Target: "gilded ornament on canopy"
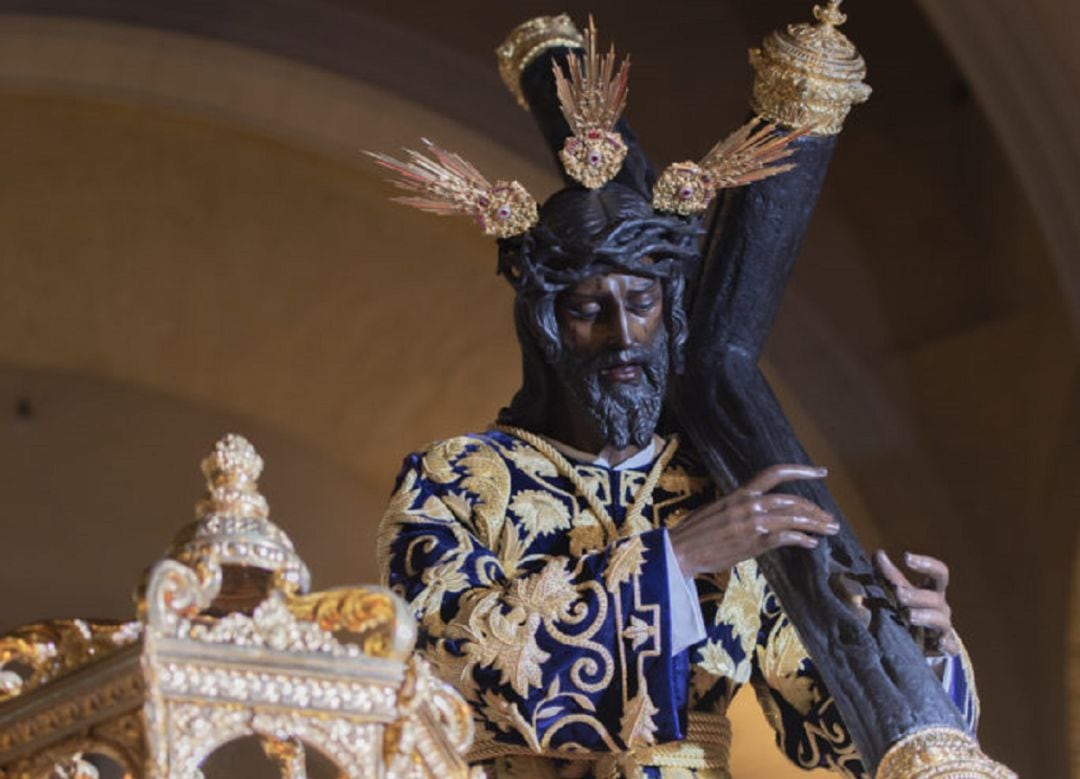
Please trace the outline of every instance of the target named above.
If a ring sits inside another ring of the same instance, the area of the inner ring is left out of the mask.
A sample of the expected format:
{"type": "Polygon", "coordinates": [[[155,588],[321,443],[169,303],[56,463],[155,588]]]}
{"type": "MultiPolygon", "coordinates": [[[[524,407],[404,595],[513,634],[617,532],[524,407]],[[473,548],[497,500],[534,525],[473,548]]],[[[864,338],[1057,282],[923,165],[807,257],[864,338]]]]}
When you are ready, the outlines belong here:
{"type": "Polygon", "coordinates": [[[202,463],[208,492],[196,505],[196,521],[179,534],[167,557],[151,567],[138,594],[140,620],[121,624],[62,619],[27,626],[0,637],[0,777],[61,776],[94,779],[96,760],[113,761],[128,777],[199,779],[204,760],[227,742],[254,735],[286,779],[306,778],[305,750],[319,750],[345,776],[466,778],[470,773],[464,757],[474,738],[470,708],[456,691],[433,676],[424,660],[413,654],[417,628],[405,602],[382,587],[345,587],[307,594],[309,574],[285,532],[270,522],[268,505],[256,488],[263,462],[251,445],[240,436],[227,436],[202,463]]]}

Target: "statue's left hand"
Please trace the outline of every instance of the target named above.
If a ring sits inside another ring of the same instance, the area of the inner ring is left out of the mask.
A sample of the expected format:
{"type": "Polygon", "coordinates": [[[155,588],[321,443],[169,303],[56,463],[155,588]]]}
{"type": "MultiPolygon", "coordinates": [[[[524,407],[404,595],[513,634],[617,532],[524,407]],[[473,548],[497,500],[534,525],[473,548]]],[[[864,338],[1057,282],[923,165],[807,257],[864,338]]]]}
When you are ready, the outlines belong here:
{"type": "Polygon", "coordinates": [[[947,602],[946,591],[949,580],[949,568],[943,561],[924,555],[905,553],[905,565],[920,583],[916,585],[895,565],[883,550],[878,550],[874,556],[875,563],[882,576],[892,585],[898,601],[907,611],[911,626],[925,629],[924,650],[927,655],[947,654],[954,655],[960,653],[960,646],[951,622],[951,609],[947,602]]]}

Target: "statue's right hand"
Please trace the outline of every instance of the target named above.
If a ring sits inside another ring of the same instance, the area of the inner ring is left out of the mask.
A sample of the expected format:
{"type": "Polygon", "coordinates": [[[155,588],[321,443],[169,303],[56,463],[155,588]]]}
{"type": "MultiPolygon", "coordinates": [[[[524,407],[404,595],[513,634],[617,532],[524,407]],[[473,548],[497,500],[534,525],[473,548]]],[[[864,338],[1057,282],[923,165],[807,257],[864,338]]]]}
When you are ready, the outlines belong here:
{"type": "Polygon", "coordinates": [[[799,546],[810,549],[817,547],[816,535],[835,535],[840,529],[833,516],[809,500],[795,495],[767,492],[787,481],[824,478],[827,469],[795,464],[781,464],[765,469],[728,496],[693,511],[669,530],[673,550],[684,576],[723,572],[740,562],[782,546],[799,546]]]}

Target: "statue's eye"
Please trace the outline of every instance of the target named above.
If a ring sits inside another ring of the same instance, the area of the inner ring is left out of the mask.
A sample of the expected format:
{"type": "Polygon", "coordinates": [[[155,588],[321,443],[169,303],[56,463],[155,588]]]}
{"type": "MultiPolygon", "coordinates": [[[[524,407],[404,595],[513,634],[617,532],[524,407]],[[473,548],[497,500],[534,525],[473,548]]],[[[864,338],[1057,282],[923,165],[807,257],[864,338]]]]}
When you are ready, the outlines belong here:
{"type": "Polygon", "coordinates": [[[578,319],[589,320],[594,319],[600,314],[602,307],[597,301],[581,301],[566,307],[571,316],[578,319]]]}
{"type": "Polygon", "coordinates": [[[627,302],[628,308],[633,312],[637,314],[645,314],[653,310],[659,302],[659,296],[653,289],[649,289],[629,296],[627,302]]]}

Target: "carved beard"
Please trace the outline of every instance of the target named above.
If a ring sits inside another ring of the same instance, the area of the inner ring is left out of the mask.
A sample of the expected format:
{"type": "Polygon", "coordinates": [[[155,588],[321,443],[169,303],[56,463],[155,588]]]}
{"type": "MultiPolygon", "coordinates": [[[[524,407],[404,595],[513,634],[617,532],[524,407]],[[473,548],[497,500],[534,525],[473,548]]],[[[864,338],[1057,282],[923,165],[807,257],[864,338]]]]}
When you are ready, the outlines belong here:
{"type": "Polygon", "coordinates": [[[604,441],[616,450],[624,449],[632,443],[642,449],[651,441],[661,414],[669,367],[668,336],[665,328],[660,328],[649,345],[605,351],[582,360],[565,350],[555,367],[555,371],[570,397],[582,409],[604,441]],[[636,362],[642,366],[642,375],[636,383],[606,381],[600,373],[623,362],[636,362]]]}

